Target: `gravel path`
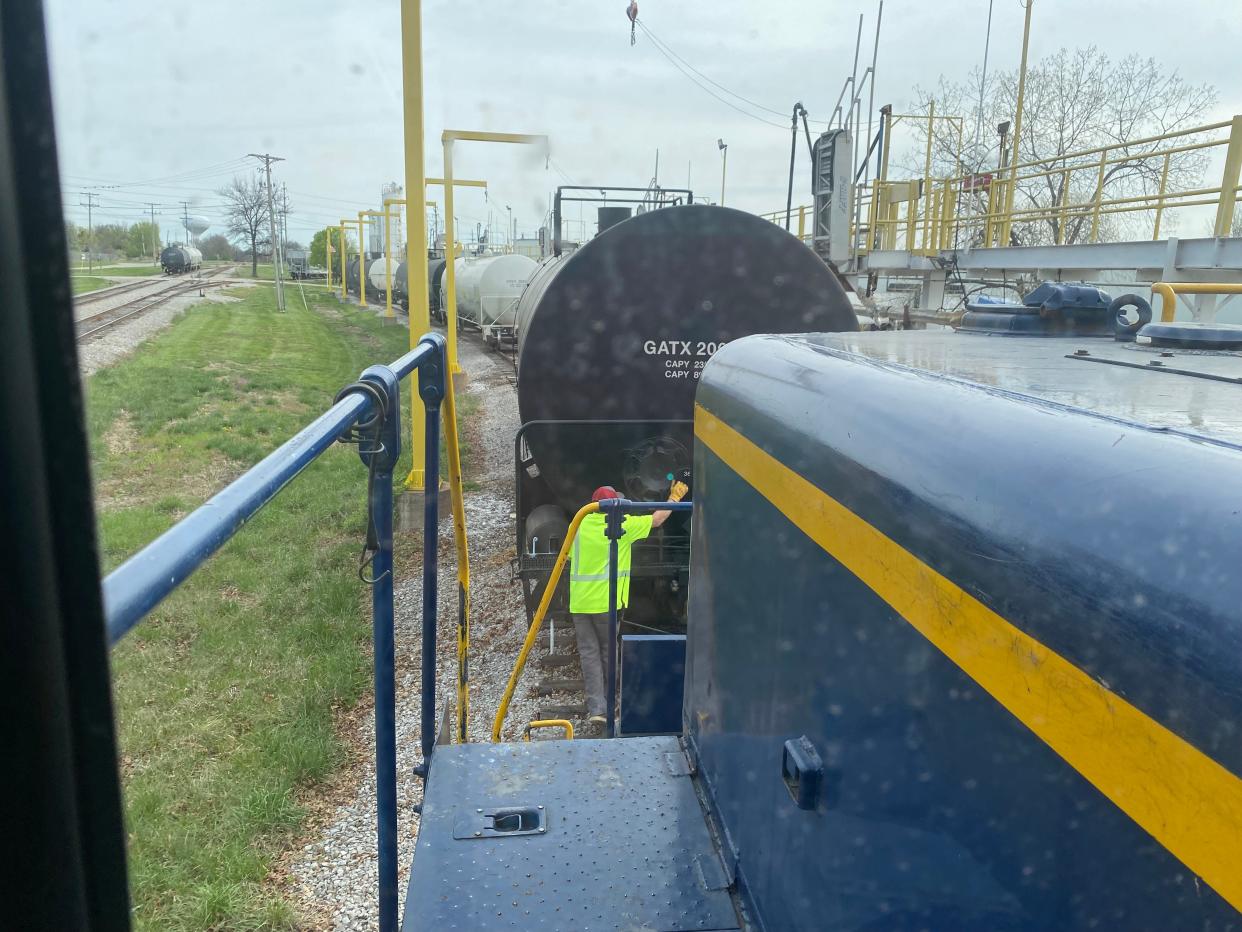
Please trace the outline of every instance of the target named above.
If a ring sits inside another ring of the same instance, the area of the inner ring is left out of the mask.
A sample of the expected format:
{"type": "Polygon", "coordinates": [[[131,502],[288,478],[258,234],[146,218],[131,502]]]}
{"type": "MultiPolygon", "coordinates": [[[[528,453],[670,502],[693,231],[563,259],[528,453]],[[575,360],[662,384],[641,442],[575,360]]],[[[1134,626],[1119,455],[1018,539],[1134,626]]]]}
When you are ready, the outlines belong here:
{"type": "MultiPolygon", "coordinates": [[[[156,334],[189,308],[200,303],[229,303],[241,300],[209,289],[204,298],[193,293],[173,298],[161,305],[120,323],[79,343],[77,347],[80,372],[84,377],[114,363],[139,347],[143,342],[156,334]]],[[[78,316],[98,313],[132,301],[138,296],[160,290],[143,288],[90,304],[80,310],[78,316]]],[[[168,286],[168,279],[151,282],[155,285],[168,286]]],[[[247,283],[238,283],[229,287],[247,287],[247,283]]]]}
{"type": "MultiPolygon", "coordinates": [[[[470,376],[464,391],[481,397],[477,421],[468,428],[478,456],[472,477],[482,488],[465,494],[471,570],[470,739],[488,741],[494,714],[526,631],[520,586],[512,580],[513,536],[513,438],[519,425],[511,364],[467,336],[459,347],[461,364],[470,376]]],[[[367,930],[376,928],[375,790],[372,710],[368,707],[344,723],[355,761],[321,799],[311,802],[313,826],[303,845],[293,850],[274,872],[273,879],[297,906],[309,930],[367,930]]],[[[419,758],[420,687],[421,558],[398,555],[398,566],[404,568],[396,593],[397,631],[397,713],[400,894],[402,901],[419,823],[413,806],[421,801],[422,785],[411,773],[419,758]]],[[[457,603],[451,515],[441,522],[437,711],[440,715],[455,696],[457,603]]],[[[539,705],[570,702],[581,697],[562,696],[536,700],[531,689],[540,674],[534,662],[548,651],[546,632],[539,640],[510,709],[505,730],[506,741],[517,739],[539,705]]],[[[557,629],[556,652],[573,652],[572,637],[563,627],[557,629]]]]}

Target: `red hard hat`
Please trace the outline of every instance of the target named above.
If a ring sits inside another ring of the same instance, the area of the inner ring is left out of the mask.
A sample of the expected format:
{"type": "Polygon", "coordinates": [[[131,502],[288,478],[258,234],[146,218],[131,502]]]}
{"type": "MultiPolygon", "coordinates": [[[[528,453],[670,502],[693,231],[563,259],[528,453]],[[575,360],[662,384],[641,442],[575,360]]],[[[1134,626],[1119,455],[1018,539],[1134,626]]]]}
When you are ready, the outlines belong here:
{"type": "Polygon", "coordinates": [[[617,499],[621,497],[612,486],[601,486],[594,491],[591,501],[598,502],[604,499],[617,499]]]}

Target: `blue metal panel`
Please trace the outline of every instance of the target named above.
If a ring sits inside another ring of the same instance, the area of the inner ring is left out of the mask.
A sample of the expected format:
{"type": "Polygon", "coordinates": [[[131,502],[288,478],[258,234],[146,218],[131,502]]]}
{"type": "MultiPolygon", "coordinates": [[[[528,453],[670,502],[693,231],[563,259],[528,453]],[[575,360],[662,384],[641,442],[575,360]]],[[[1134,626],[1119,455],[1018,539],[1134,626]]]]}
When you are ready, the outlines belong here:
{"type": "Polygon", "coordinates": [[[678,739],[670,736],[615,740],[540,741],[498,745],[454,745],[437,748],[425,799],[407,895],[403,932],[506,929],[593,932],[600,930],[735,930],[739,928],[723,869],[715,852],[678,739]],[[535,808],[544,806],[546,829],[510,838],[461,830],[499,807],[535,808]]]}
{"type": "MultiPolygon", "coordinates": [[[[736,849],[741,894],[769,928],[1017,930],[1092,928],[1151,930],[1237,928],[1237,912],[710,450],[697,445],[686,720],[713,811],[736,849]],[[804,735],[823,763],[823,786],[814,810],[800,809],[781,772],[785,743],[804,735]]],[[[1222,440],[1238,435],[1237,387],[1163,377],[1063,360],[1074,344],[1051,340],[1022,347],[950,333],[807,338],[753,338],[730,344],[707,366],[699,403],[905,549],[1235,774],[1242,773],[1242,623],[1242,579],[1233,567],[1242,514],[1221,504],[1242,500],[1242,451],[1222,440]],[[1214,444],[1148,428],[1139,419],[1215,438],[1214,444]]]]}
{"type": "Polygon", "coordinates": [[[625,735],[679,734],[681,729],[686,640],[685,635],[623,635],[621,639],[620,702],[619,733],[625,735]]]}

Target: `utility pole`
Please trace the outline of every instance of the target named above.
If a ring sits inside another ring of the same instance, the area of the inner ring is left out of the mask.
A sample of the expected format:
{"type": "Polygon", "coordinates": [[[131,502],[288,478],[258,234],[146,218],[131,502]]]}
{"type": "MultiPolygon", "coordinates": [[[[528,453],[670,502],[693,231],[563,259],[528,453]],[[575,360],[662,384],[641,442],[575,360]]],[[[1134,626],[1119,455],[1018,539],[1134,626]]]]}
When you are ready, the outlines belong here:
{"type": "Polygon", "coordinates": [[[288,202],[287,185],[282,181],[281,202],[281,252],[282,258],[286,251],[288,240],[287,224],[288,206],[288,202]]]}
{"type": "Polygon", "coordinates": [[[275,288],[277,308],[281,311],[285,310],[280,252],[276,232],[276,225],[271,176],[271,163],[285,159],[267,154],[248,153],[249,157],[253,157],[262,161],[266,175],[267,195],[269,218],[269,233],[272,243],[275,288]]]}
{"type": "Polygon", "coordinates": [[[93,211],[94,201],[98,195],[93,192],[88,191],[84,193],[87,198],[87,203],[80,206],[87,206],[88,210],[88,232],[87,249],[88,271],[93,269],[93,211]]]}
{"type": "Polygon", "coordinates": [[[153,233],[153,264],[158,264],[159,252],[159,230],[155,223],[155,210],[159,205],[153,203],[149,203],[151,222],[153,233]]]}
{"type": "Polygon", "coordinates": [[[188,210],[188,202],[182,200],[183,210],[184,245],[189,245],[189,233],[188,210]]]}

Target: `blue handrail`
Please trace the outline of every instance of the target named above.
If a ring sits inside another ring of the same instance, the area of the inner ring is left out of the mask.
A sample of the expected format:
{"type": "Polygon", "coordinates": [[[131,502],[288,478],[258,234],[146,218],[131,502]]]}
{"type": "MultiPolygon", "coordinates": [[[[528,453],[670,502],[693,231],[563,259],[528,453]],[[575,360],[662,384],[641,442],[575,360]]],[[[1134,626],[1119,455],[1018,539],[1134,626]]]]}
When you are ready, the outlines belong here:
{"type": "Polygon", "coordinates": [[[607,735],[610,739],[616,736],[617,636],[618,631],[617,584],[618,542],[624,533],[623,527],[624,519],[628,514],[660,511],[691,512],[693,503],[689,501],[635,502],[624,499],[604,499],[599,502],[600,510],[606,517],[605,533],[609,541],[609,639],[607,701],[607,735]]]}
{"type": "Polygon", "coordinates": [[[439,334],[427,334],[413,349],[388,366],[372,366],[344,390],[330,409],[216,495],[109,574],[102,583],[109,644],[114,646],[153,608],[181,584],[305,468],[351,430],[357,430],[360,457],[369,470],[369,544],[374,548],[371,569],[374,656],[379,892],[379,924],[381,932],[397,932],[397,841],[392,477],[400,452],[400,380],[416,370],[425,414],[426,458],[424,467],[427,493],[424,510],[422,733],[423,760],[416,772],[425,777],[434,747],[438,524],[440,404],[445,394],[445,340],[439,334]]]}

